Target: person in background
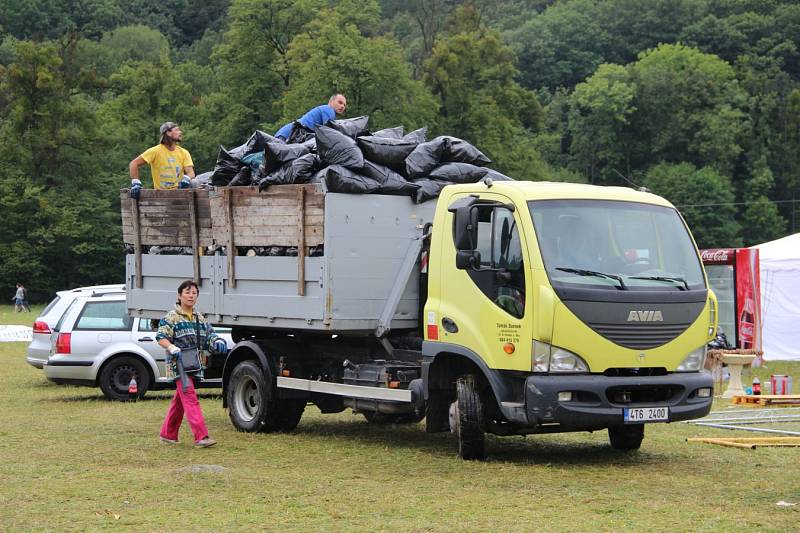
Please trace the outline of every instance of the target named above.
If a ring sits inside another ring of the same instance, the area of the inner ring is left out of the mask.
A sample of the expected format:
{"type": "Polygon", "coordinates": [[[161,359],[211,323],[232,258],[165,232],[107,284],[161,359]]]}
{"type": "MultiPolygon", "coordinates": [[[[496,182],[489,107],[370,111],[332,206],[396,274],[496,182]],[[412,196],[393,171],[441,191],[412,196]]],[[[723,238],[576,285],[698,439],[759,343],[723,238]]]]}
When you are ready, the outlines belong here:
{"type": "Polygon", "coordinates": [[[15,295],[12,299],[15,305],[15,312],[21,312],[24,310],[25,298],[25,293],[24,288],[21,283],[16,283],[16,290],[15,295]]]}
{"type": "Polygon", "coordinates": [[[131,182],[131,198],[138,198],[142,185],[139,179],[139,166],[146,164],[150,165],[154,188],[159,189],[189,188],[195,175],[193,162],[189,151],[179,146],[183,139],[183,132],[175,122],[165,122],[159,128],[160,140],[159,144],[148,149],[130,162],[129,167],[131,182]]]}
{"type": "MultiPolygon", "coordinates": [[[[175,308],[160,320],[156,340],[168,353],[166,377],[174,381],[178,377],[177,360],[182,350],[196,347],[200,349],[210,348],[217,353],[227,353],[227,345],[225,340],[219,337],[203,315],[194,309],[199,293],[197,284],[191,280],[186,280],[179,285],[177,292],[178,296],[175,308]],[[200,345],[196,346],[199,332],[200,345]]],[[[194,380],[202,377],[202,369],[192,375],[185,391],[181,383],[176,383],[176,390],[169,407],[159,435],[161,442],[168,444],[177,444],[181,422],[185,414],[194,437],[195,447],[211,447],[217,442],[209,437],[207,428],[196,393],[194,380]]]]}
{"type": "Polygon", "coordinates": [[[314,131],[318,126],[323,125],[332,120],[338,115],[343,114],[347,105],[345,96],[339,93],[331,96],[327,104],[318,106],[310,110],[300,118],[283,126],[276,132],[275,137],[289,143],[298,142],[304,142],[308,137],[312,136],[314,131]]]}
{"type": "Polygon", "coordinates": [[[22,288],[23,296],[23,300],[22,304],[23,306],[23,310],[26,312],[31,312],[31,311],[27,295],[27,290],[20,282],[20,287],[22,288]]]}

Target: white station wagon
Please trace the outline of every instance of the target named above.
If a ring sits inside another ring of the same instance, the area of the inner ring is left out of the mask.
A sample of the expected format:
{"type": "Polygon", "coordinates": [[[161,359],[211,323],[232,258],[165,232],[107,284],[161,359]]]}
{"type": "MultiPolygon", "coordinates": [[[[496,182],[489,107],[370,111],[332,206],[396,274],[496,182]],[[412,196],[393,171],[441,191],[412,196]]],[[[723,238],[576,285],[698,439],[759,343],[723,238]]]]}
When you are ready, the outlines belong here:
{"type": "MultiPolygon", "coordinates": [[[[129,400],[129,384],[134,377],[138,387],[138,397],[142,397],[146,391],[175,387],[164,378],[166,355],[165,350],[157,344],[155,324],[149,319],[131,317],[127,312],[124,293],[117,293],[81,295],[74,299],[53,329],[51,353],[43,367],[48,380],[56,383],[100,387],[107,399],[123,401],[129,400]]],[[[212,355],[200,387],[220,387],[224,356],[212,355]]],[[[216,330],[231,348],[233,344],[229,332],[225,327],[216,330]]]]}

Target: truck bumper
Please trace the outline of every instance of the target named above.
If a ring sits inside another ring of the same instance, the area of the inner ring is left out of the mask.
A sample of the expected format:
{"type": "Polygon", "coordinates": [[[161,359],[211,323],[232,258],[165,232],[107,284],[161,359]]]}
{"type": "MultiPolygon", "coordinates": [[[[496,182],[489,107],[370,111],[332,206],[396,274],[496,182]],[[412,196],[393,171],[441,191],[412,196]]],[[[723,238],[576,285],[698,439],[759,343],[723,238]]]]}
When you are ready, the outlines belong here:
{"type": "Polygon", "coordinates": [[[698,390],[704,388],[714,389],[711,376],[706,373],[674,373],[663,376],[633,377],[615,377],[584,375],[559,376],[551,375],[535,375],[527,377],[525,385],[526,415],[530,426],[553,425],[560,431],[600,429],[624,423],[624,409],[643,407],[669,407],[668,422],[698,418],[707,415],[711,408],[714,393],[706,397],[698,397],[698,390]],[[560,392],[571,392],[571,400],[559,400],[560,392]]]}

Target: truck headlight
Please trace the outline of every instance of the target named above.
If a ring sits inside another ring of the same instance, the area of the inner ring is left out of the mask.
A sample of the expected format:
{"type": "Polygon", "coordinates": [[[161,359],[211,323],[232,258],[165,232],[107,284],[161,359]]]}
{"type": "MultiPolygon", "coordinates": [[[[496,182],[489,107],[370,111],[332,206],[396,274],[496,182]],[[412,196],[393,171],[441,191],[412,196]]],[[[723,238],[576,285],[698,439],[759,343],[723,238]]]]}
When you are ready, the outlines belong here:
{"type": "Polygon", "coordinates": [[[699,348],[689,353],[680,364],[675,371],[682,372],[700,371],[704,366],[706,354],[706,346],[704,345],[699,348]]]}
{"type": "Polygon", "coordinates": [[[558,372],[567,373],[590,372],[587,364],[580,356],[562,348],[538,341],[534,341],[532,353],[532,370],[535,372],[558,372]]]}

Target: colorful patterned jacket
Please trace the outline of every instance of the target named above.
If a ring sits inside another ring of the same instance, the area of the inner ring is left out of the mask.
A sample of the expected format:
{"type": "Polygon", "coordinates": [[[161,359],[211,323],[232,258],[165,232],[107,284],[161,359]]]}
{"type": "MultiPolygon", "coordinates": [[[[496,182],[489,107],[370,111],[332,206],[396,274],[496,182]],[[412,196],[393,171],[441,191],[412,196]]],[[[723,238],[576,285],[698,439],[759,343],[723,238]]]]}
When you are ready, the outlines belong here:
{"type": "MultiPolygon", "coordinates": [[[[215,341],[220,338],[202,314],[195,312],[191,316],[187,314],[176,304],[174,309],[160,320],[156,340],[166,339],[176,346],[181,349],[193,348],[197,346],[197,341],[195,317],[199,323],[200,343],[201,350],[208,351],[215,341]]],[[[167,353],[166,376],[168,380],[173,381],[178,378],[177,364],[175,359],[167,353]]],[[[202,369],[193,375],[202,378],[203,374],[202,369]]],[[[205,362],[205,358],[201,356],[201,363],[205,362]]]]}

